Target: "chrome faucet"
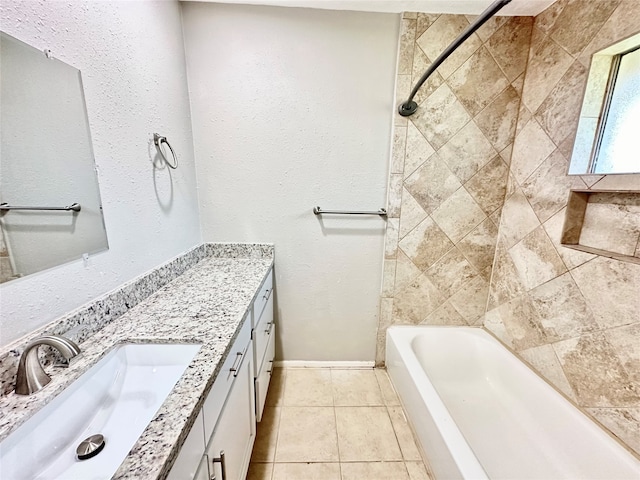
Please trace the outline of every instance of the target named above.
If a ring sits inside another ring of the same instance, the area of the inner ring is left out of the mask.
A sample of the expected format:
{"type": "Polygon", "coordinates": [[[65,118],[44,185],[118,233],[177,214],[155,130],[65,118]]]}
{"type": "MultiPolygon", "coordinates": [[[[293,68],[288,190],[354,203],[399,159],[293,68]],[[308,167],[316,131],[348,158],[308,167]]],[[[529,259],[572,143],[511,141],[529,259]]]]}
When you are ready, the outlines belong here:
{"type": "Polygon", "coordinates": [[[47,345],[57,349],[65,359],[70,360],[80,354],[81,350],[76,343],[60,335],[47,335],[37,338],[28,344],[25,349],[20,358],[17,374],[15,389],[15,393],[21,395],[29,395],[38,391],[52,380],[43,369],[38,357],[38,347],[41,345],[47,345]]]}

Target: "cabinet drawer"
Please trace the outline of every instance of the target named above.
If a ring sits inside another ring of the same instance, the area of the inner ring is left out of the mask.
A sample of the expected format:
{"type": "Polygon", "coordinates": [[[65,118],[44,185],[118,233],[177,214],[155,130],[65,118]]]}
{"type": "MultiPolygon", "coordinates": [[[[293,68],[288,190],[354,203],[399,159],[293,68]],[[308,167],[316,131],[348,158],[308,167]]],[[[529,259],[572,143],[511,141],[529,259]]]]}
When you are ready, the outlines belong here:
{"type": "Polygon", "coordinates": [[[242,327],[219,372],[212,388],[208,395],[203,407],[204,419],[205,438],[209,439],[214,429],[215,423],[221,411],[228,393],[238,372],[237,371],[245,356],[254,354],[251,349],[251,323],[249,319],[245,317],[242,327]]]}
{"type": "Polygon", "coordinates": [[[273,288],[273,270],[271,269],[268,274],[263,284],[258,293],[254,302],[253,309],[253,316],[254,328],[259,323],[261,315],[268,301],[272,298],[273,288]]]}
{"type": "Polygon", "coordinates": [[[256,378],[255,390],[256,394],[256,421],[260,423],[265,403],[267,394],[272,374],[273,366],[273,362],[275,354],[275,325],[274,325],[270,334],[264,358],[262,361],[262,366],[256,378]]]}
{"type": "Polygon", "coordinates": [[[254,355],[256,367],[256,375],[261,366],[269,340],[274,334],[273,296],[271,296],[266,304],[259,322],[254,330],[254,355]]]}

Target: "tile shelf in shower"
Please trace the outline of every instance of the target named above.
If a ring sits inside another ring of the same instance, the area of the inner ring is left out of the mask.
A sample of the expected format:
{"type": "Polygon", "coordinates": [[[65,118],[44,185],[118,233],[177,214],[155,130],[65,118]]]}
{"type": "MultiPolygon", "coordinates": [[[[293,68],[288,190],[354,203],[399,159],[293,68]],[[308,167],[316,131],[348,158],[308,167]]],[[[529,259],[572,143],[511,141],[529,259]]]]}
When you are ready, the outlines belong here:
{"type": "Polygon", "coordinates": [[[561,244],[565,247],[626,262],[640,264],[640,191],[618,190],[571,190],[569,196],[561,238],[561,244]]]}

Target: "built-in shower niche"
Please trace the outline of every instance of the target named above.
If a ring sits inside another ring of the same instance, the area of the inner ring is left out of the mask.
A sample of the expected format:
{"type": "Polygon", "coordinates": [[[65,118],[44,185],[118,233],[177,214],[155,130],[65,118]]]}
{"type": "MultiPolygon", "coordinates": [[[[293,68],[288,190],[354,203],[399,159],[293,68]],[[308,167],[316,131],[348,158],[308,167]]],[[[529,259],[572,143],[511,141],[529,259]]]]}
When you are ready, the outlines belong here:
{"type": "Polygon", "coordinates": [[[563,246],[597,255],[609,257],[617,260],[640,264],[640,191],[609,191],[587,190],[574,190],[570,191],[561,240],[563,246]]]}

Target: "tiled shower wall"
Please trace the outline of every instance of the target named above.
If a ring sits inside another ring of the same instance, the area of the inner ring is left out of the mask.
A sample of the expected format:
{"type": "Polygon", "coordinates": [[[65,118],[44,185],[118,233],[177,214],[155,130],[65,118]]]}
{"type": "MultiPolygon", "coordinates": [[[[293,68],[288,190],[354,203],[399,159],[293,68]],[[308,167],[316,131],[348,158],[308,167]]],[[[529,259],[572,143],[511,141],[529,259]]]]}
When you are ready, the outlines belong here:
{"type": "MultiPolygon", "coordinates": [[[[391,169],[389,210],[377,361],[384,362],[384,332],[390,324],[483,325],[535,367],[547,379],[633,449],[640,452],[640,266],[564,248],[559,243],[569,189],[640,190],[640,175],[566,176],[591,54],[640,30],[640,5],[637,0],[607,1],[560,0],[536,18],[497,18],[481,28],[425,85],[418,96],[419,113],[406,119],[396,115],[391,169]]],[[[397,83],[398,102],[407,97],[410,88],[434,58],[473,18],[447,15],[435,16],[409,13],[404,15],[397,83]]],[[[611,206],[609,217],[636,229],[640,223],[638,208],[611,206]]],[[[616,243],[616,221],[606,226],[608,241],[616,243]]]]}
{"type": "MultiPolygon", "coordinates": [[[[559,245],[569,188],[640,190],[640,175],[566,176],[592,54],[614,43],[640,31],[640,4],[639,0],[609,1],[560,0],[535,18],[530,52],[510,170],[511,187],[502,211],[495,261],[484,325],[528,361],[546,378],[640,454],[640,265],[614,260],[569,249],[559,245]]],[[[622,246],[629,237],[632,243],[630,255],[634,255],[640,228],[640,208],[636,205],[609,205],[604,216],[600,216],[600,231],[612,245],[622,246]]]]}
{"type": "MultiPolygon", "coordinates": [[[[377,361],[384,362],[384,336],[387,325],[394,324],[480,325],[485,312],[500,217],[508,182],[509,162],[516,126],[533,22],[532,17],[503,17],[490,20],[438,69],[415,97],[421,107],[414,116],[406,118],[396,115],[390,182],[390,192],[377,361]]],[[[434,15],[405,13],[402,26],[397,85],[398,102],[408,96],[411,87],[440,53],[474,18],[457,15],[434,15]]]]}

